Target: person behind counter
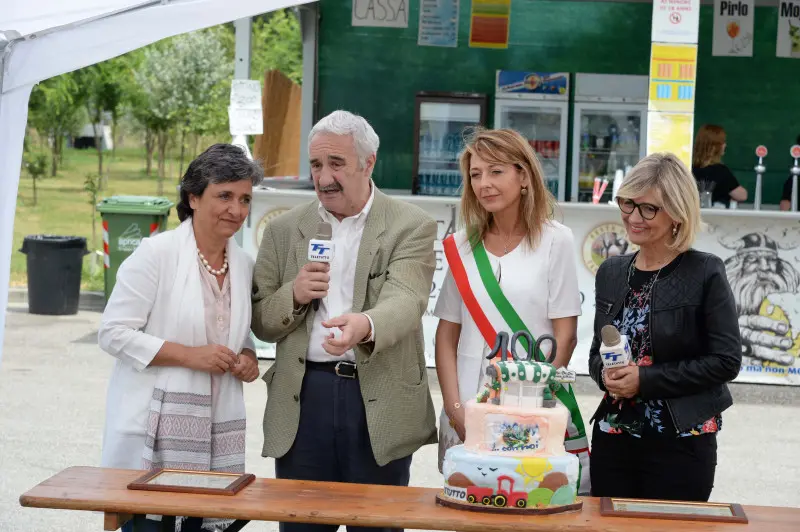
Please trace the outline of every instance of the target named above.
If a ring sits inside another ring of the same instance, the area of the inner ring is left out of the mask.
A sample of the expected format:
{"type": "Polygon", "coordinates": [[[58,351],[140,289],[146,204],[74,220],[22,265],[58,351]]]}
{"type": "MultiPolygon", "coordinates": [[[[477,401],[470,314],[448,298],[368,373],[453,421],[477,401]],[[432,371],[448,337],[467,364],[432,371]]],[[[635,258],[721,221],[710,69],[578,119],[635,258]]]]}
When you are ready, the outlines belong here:
{"type": "MultiPolygon", "coordinates": [[[[784,183],[783,187],[782,192],[781,200],[779,206],[781,211],[788,211],[791,209],[792,179],[791,173],[784,183]]],[[[796,140],[796,144],[800,145],[800,135],[798,135],[796,140]]],[[[800,181],[798,185],[800,188],[800,181]]]]}
{"type": "MultiPolygon", "coordinates": [[[[508,129],[479,131],[469,140],[460,158],[460,168],[464,182],[461,203],[462,230],[444,240],[445,254],[449,267],[434,312],[439,319],[436,335],[436,366],[444,401],[440,422],[439,470],[447,448],[463,442],[465,434],[464,404],[479,392],[488,362],[486,356],[494,342],[493,331],[514,330],[512,323],[522,321],[534,338],[550,333],[558,340],[554,366],[567,367],[577,340],[577,317],[582,313],[571,229],[553,220],[554,199],[546,187],[542,167],[529,143],[518,132],[508,129]],[[475,325],[485,322],[484,311],[490,322],[489,327],[475,325]]],[[[570,444],[583,464],[579,493],[589,495],[589,486],[587,442],[582,418],[571,389],[565,386],[555,396],[571,411],[570,444]]]]}
{"type": "Polygon", "coordinates": [[[732,172],[721,160],[726,148],[726,134],[724,129],[719,125],[706,124],[701,127],[696,138],[693,151],[692,172],[698,183],[702,182],[713,183],[712,198],[712,204],[721,203],[726,207],[730,207],[730,199],[740,202],[746,201],[748,196],[747,190],[741,186],[732,172]]]}
{"type": "Polygon", "coordinates": [[[589,364],[590,374],[602,391],[606,392],[595,413],[591,455],[592,496],[699,501],[707,501],[712,490],[717,460],[717,433],[722,427],[721,413],[734,402],[726,384],[738,375],[741,363],[741,343],[735,299],[726,276],[725,266],[719,257],[690,248],[701,225],[698,190],[688,170],[675,155],[654,153],[641,160],[632,170],[616,196],[630,243],[640,246],[638,253],[610,258],[603,262],[596,275],[596,310],[589,364]],[[633,362],[625,367],[605,371],[599,352],[602,328],[610,323],[628,337],[633,362]]]}

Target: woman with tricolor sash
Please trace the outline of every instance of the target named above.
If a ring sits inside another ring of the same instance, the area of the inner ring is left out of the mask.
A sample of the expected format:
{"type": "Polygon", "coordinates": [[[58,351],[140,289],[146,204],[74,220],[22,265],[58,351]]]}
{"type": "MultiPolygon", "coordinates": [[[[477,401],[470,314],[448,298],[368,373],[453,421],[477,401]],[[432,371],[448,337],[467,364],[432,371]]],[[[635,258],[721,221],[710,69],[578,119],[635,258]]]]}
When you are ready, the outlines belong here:
{"type": "MultiPolygon", "coordinates": [[[[577,318],[581,312],[572,230],[552,219],[556,201],[545,185],[542,167],[528,141],[512,129],[478,130],[467,142],[459,161],[464,184],[461,201],[461,230],[445,239],[444,248],[449,269],[439,295],[434,314],[440,319],[436,335],[436,365],[444,402],[440,425],[439,460],[440,472],[445,451],[464,440],[464,404],[479,393],[489,361],[487,357],[498,332],[528,331],[534,339],[545,334],[555,336],[557,343],[555,367],[567,367],[577,342],[577,318]]],[[[579,493],[589,495],[589,456],[585,428],[573,393],[569,385],[561,385],[554,395],[570,410],[571,418],[565,438],[566,449],[581,457],[581,482],[579,493]]],[[[551,347],[548,342],[542,342],[543,356],[549,356],[551,347]]]]}

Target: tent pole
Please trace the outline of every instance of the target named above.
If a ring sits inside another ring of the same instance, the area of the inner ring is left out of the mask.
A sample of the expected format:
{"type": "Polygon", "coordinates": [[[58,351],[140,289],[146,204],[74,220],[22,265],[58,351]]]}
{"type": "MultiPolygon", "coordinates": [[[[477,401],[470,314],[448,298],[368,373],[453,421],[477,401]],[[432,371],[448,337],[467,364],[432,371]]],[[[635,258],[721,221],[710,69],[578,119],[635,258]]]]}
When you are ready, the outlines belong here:
{"type": "Polygon", "coordinates": [[[7,92],[2,91],[9,59],[15,41],[19,38],[17,34],[9,32],[0,32],[0,147],[7,149],[7,156],[0,160],[0,359],[2,358],[3,344],[10,277],[10,266],[13,247],[14,226],[18,188],[20,174],[29,96],[32,89],[32,85],[18,87],[7,92]]]}
{"type": "Polygon", "coordinates": [[[252,17],[248,17],[239,19],[234,22],[235,32],[235,60],[234,79],[250,79],[251,65],[251,51],[252,29],[252,17]]]}
{"type": "MultiPolygon", "coordinates": [[[[246,80],[250,79],[251,65],[251,59],[252,21],[252,17],[247,17],[234,21],[235,35],[235,54],[234,79],[241,79],[246,80]]],[[[234,144],[242,144],[247,145],[247,136],[234,136],[232,142],[234,144]]],[[[243,231],[239,230],[235,235],[236,242],[241,246],[243,245],[243,231]]]]}
{"type": "Polygon", "coordinates": [[[310,166],[308,156],[308,136],[315,121],[317,97],[317,52],[319,11],[318,3],[314,2],[298,7],[302,39],[302,76],[301,99],[301,128],[299,152],[300,150],[298,174],[300,179],[310,179],[310,166]]]}

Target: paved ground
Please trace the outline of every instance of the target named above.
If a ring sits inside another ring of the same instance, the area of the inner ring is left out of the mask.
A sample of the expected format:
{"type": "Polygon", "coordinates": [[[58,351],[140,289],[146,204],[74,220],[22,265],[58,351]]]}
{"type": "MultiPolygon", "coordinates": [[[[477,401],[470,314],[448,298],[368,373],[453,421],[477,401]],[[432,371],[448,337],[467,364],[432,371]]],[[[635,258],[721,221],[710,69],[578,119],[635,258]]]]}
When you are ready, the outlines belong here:
{"type": "MultiPolygon", "coordinates": [[[[85,532],[102,530],[101,517],[95,514],[21,508],[18,503],[19,494],[64,468],[73,465],[97,465],[99,461],[106,387],[112,359],[97,348],[95,337],[99,313],[82,312],[75,316],[57,318],[29,315],[25,307],[13,306],[8,311],[6,337],[0,371],[0,531],[29,532],[72,531],[85,532]]],[[[736,405],[725,414],[725,424],[719,439],[719,465],[712,499],[718,501],[800,507],[800,389],[744,385],[733,385],[736,405]]],[[[260,426],[266,395],[265,385],[260,380],[245,387],[249,421],[247,448],[248,471],[260,476],[273,476],[273,462],[259,456],[262,439],[260,426]]],[[[428,445],[414,456],[411,484],[438,488],[442,480],[436,468],[436,448],[428,445]]],[[[600,396],[589,380],[578,383],[579,401],[583,412],[588,418],[600,396]]],[[[252,523],[245,530],[256,531],[278,530],[273,523],[252,523]]],[[[432,370],[432,393],[438,410],[441,404],[441,396],[432,370]]],[[[264,360],[262,371],[271,364],[264,360]]]]}

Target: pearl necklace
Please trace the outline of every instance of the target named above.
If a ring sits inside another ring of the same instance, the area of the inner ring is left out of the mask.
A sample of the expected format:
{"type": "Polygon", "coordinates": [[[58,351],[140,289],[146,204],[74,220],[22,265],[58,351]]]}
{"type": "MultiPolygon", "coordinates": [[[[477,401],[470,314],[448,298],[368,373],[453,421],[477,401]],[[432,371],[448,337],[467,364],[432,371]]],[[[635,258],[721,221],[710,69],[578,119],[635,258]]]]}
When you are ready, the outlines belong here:
{"type": "Polygon", "coordinates": [[[199,249],[197,249],[198,255],[203,265],[208,272],[215,276],[224,275],[227,271],[229,266],[227,256],[225,253],[224,258],[223,267],[218,270],[212,268],[207,260],[199,249]]]}

